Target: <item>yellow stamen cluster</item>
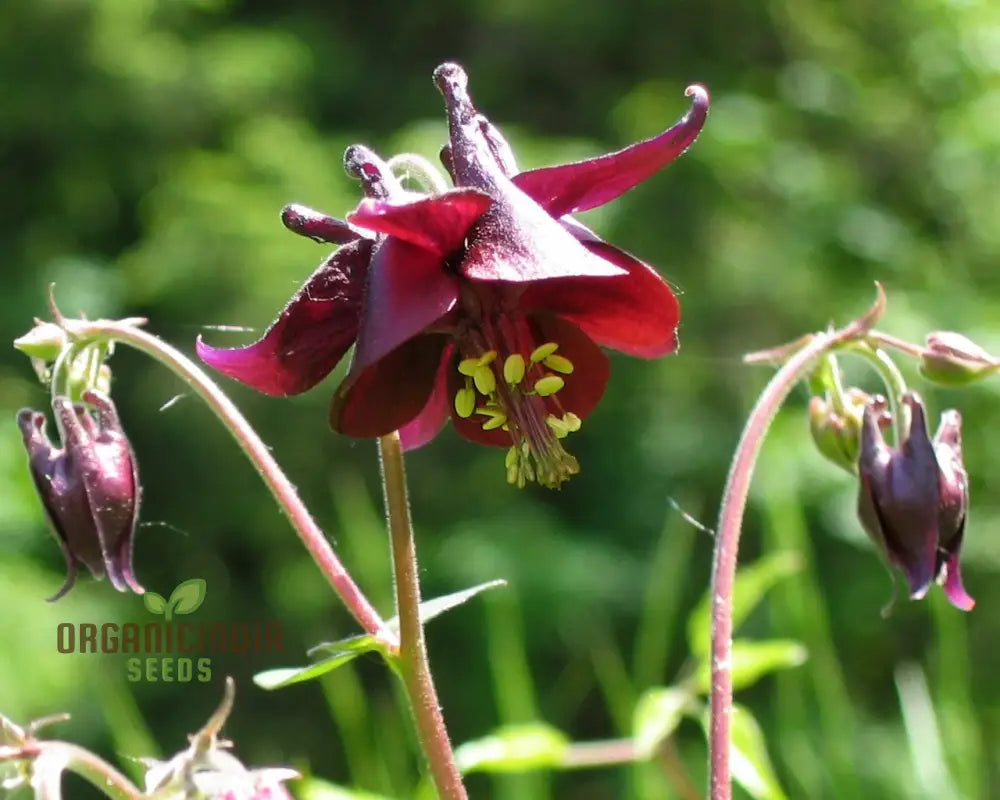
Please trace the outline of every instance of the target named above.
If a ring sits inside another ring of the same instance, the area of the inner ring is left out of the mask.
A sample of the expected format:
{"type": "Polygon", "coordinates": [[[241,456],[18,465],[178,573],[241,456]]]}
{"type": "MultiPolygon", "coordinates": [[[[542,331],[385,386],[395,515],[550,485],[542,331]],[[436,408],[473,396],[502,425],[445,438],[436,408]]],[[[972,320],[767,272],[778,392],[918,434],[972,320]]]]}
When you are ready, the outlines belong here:
{"type": "Polygon", "coordinates": [[[454,398],[455,411],[460,418],[467,419],[475,414],[485,418],[481,429],[488,431],[499,429],[510,432],[514,443],[506,455],[507,482],[523,487],[530,480],[554,488],[580,470],[577,460],[565,451],[558,441],[581,428],[581,419],[569,411],[559,416],[549,413],[542,420],[538,412],[542,407],[538,398],[551,398],[565,387],[564,375],[572,375],[575,365],[567,358],[557,354],[558,343],[549,342],[536,347],[526,359],[521,353],[509,354],[500,365],[497,350],[490,350],[476,357],[463,359],[458,365],[458,371],[464,378],[464,386],[457,391],[454,398]]]}

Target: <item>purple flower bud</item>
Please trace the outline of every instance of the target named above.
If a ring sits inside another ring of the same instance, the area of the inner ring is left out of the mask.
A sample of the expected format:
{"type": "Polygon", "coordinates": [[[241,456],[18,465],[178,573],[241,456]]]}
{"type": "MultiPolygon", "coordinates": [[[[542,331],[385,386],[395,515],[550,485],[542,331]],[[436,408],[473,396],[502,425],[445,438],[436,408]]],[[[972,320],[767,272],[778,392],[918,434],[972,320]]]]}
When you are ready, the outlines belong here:
{"type": "Polygon", "coordinates": [[[951,603],[962,610],[970,610],[975,604],[962,585],[958,562],[968,506],[968,478],[962,462],[959,413],[953,410],[945,412],[933,444],[929,437],[923,404],[915,393],[906,393],[901,400],[911,409],[911,431],[898,448],[887,446],[877,421],[878,410],[872,405],[867,406],[863,418],[859,466],[860,484],[858,511],[861,522],[869,535],[885,554],[890,564],[902,570],[906,576],[912,599],[922,599],[934,581],[941,583],[951,603]]]}
{"type": "Polygon", "coordinates": [[[145,591],[137,582],[132,569],[132,547],[139,507],[140,487],[134,454],[121,426],[115,407],[108,397],[93,391],[84,393],[84,400],[96,409],[96,414],[83,405],[74,405],[65,397],[54,397],[52,405],[61,442],[61,447],[54,446],[47,436],[45,414],[28,409],[19,412],[18,421],[29,456],[30,469],[47,515],[67,562],[67,578],[63,586],[49,601],[57,600],[73,587],[78,565],[82,564],[98,579],[108,578],[118,591],[131,590],[140,594],[145,591]]]}

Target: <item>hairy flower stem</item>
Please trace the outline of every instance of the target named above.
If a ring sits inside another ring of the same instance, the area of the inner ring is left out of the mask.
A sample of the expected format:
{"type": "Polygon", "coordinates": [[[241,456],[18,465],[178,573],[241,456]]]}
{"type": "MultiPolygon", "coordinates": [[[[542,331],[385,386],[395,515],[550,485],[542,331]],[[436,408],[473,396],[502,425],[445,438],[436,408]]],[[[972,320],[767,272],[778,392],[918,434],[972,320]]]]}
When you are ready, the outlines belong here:
{"type": "Polygon", "coordinates": [[[739,440],[726,482],[717,530],[712,572],[710,728],[709,736],[710,800],[730,800],[732,794],[730,760],[731,737],[730,720],[732,709],[732,672],[733,595],[742,522],[754,468],[768,430],[779,409],[795,385],[809,374],[822,357],[849,342],[864,336],[877,322],[884,310],[885,296],[881,286],[877,285],[878,296],[875,304],[867,313],[841,330],[831,333],[817,333],[789,358],[764,389],[750,415],[739,440]]]}
{"type": "Polygon", "coordinates": [[[402,450],[398,433],[394,432],[378,439],[383,489],[392,552],[397,613],[399,621],[400,639],[397,664],[421,745],[429,765],[433,781],[442,800],[466,800],[467,795],[458,770],[438,699],[428,661],[420,612],[420,592],[417,560],[402,450]]]}
{"type": "Polygon", "coordinates": [[[31,761],[34,775],[33,786],[48,800],[58,800],[62,771],[69,771],[79,775],[112,800],[142,800],[146,795],[115,768],[93,753],[73,743],[53,740],[27,742],[22,746],[0,746],[0,763],[8,761],[31,761]],[[47,770],[51,770],[51,774],[43,774],[47,770]]]}
{"type": "Polygon", "coordinates": [[[233,436],[256,469],[315,562],[350,612],[365,631],[392,649],[396,645],[396,638],[341,563],[323,532],[315,522],[291,483],[254,429],[233,403],[199,367],[182,353],[153,335],[139,329],[133,325],[104,320],[94,321],[64,319],[60,321],[72,338],[79,340],[116,341],[137,349],[170,369],[203,399],[233,436]]]}

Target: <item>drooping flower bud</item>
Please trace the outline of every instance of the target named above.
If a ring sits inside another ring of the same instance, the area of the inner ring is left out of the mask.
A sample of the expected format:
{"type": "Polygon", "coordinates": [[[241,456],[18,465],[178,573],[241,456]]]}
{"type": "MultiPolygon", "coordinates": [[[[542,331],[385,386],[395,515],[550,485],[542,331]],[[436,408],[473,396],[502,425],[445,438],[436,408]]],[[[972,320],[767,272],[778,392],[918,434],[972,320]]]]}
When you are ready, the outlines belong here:
{"type": "Polygon", "coordinates": [[[1000,361],[965,336],[951,331],[931,332],[926,338],[926,346],[921,355],[919,367],[921,373],[929,380],[945,386],[964,386],[986,377],[1000,370],[1000,361]]]}
{"type": "Polygon", "coordinates": [[[911,411],[912,420],[909,434],[898,447],[890,447],[885,441],[877,421],[879,411],[871,404],[864,411],[859,463],[860,481],[858,513],[865,530],[885,554],[890,564],[902,570],[908,581],[911,599],[922,599],[934,581],[941,582],[951,603],[962,610],[970,610],[975,603],[962,586],[958,563],[968,504],[968,482],[962,459],[960,440],[960,417],[956,411],[946,411],[933,444],[929,437],[923,404],[917,394],[907,392],[902,399],[911,411]]]}
{"type": "Polygon", "coordinates": [[[812,397],[809,408],[810,430],[814,441],[821,454],[830,461],[853,475],[857,473],[857,467],[864,409],[871,403],[877,409],[879,426],[884,427],[889,420],[885,398],[880,395],[871,396],[859,389],[853,387],[845,392],[845,409],[838,413],[831,401],[819,396],[812,397]]]}
{"type": "Polygon", "coordinates": [[[83,405],[75,405],[64,397],[55,397],[52,404],[61,443],[57,448],[47,437],[45,414],[28,409],[22,410],[17,417],[28,453],[31,473],[50,522],[67,562],[67,577],[63,587],[49,600],[56,600],[68,592],[74,583],[78,566],[82,563],[96,579],[108,578],[118,591],[130,590],[141,594],[144,590],[137,582],[132,569],[132,547],[139,507],[140,490],[135,457],[123,431],[114,405],[107,396],[91,391],[84,394],[85,401],[96,410],[96,414],[83,405]]]}

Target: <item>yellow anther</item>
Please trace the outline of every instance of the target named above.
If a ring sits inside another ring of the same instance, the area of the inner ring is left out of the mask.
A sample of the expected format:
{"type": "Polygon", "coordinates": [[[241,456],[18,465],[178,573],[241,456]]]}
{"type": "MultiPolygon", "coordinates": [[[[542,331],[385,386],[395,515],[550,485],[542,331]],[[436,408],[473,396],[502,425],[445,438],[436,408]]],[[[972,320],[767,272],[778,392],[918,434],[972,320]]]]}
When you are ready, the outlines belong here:
{"type": "Polygon", "coordinates": [[[570,432],[564,421],[552,415],[546,417],[546,423],[556,436],[559,439],[565,438],[570,432]]]}
{"type": "Polygon", "coordinates": [[[511,447],[508,451],[505,458],[505,465],[508,470],[516,465],[519,459],[519,453],[517,447],[511,447]]]}
{"type": "Polygon", "coordinates": [[[473,414],[476,404],[476,400],[475,393],[471,387],[467,386],[455,392],[454,405],[456,413],[459,417],[464,419],[468,418],[473,414]]]}
{"type": "Polygon", "coordinates": [[[491,418],[484,423],[481,428],[485,431],[490,431],[501,427],[506,424],[507,420],[506,415],[501,414],[491,418]]]}
{"type": "Polygon", "coordinates": [[[548,375],[535,382],[534,386],[534,390],[539,396],[546,397],[555,394],[563,388],[565,384],[563,378],[555,375],[548,375]]]}
{"type": "Polygon", "coordinates": [[[570,432],[575,432],[580,430],[582,423],[581,419],[575,414],[571,412],[567,412],[562,416],[562,421],[570,432]]]}
{"type": "Polygon", "coordinates": [[[492,417],[501,416],[505,416],[505,412],[499,405],[489,405],[476,407],[475,412],[477,414],[492,417]]]}
{"type": "Polygon", "coordinates": [[[554,342],[548,342],[537,347],[533,350],[530,356],[530,361],[533,363],[537,363],[542,361],[554,353],[558,348],[558,344],[554,342]]]}
{"type": "Polygon", "coordinates": [[[524,488],[525,483],[523,477],[518,469],[516,465],[510,465],[506,467],[507,482],[510,484],[516,484],[520,488],[524,488]]]}
{"type": "Polygon", "coordinates": [[[503,368],[504,380],[511,385],[517,385],[523,380],[526,370],[526,366],[523,356],[519,354],[512,354],[505,359],[503,368]]]}
{"type": "Polygon", "coordinates": [[[477,390],[483,395],[488,396],[492,394],[496,389],[496,379],[493,371],[489,366],[479,365],[475,370],[472,376],[477,390]]]}
{"type": "Polygon", "coordinates": [[[466,376],[472,377],[480,367],[486,366],[492,363],[497,357],[497,351],[490,350],[475,358],[466,358],[460,361],[458,367],[458,371],[462,374],[466,376]]]}
{"type": "Polygon", "coordinates": [[[574,365],[569,359],[557,354],[551,354],[544,359],[542,363],[547,367],[558,373],[567,374],[571,374],[574,369],[574,365]]]}

